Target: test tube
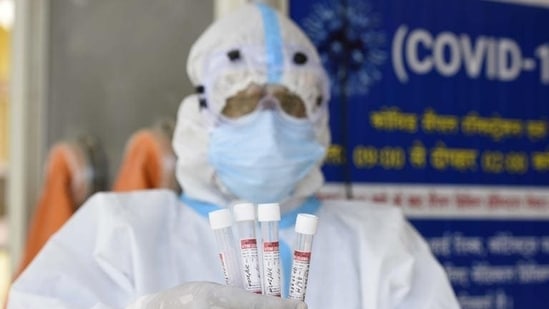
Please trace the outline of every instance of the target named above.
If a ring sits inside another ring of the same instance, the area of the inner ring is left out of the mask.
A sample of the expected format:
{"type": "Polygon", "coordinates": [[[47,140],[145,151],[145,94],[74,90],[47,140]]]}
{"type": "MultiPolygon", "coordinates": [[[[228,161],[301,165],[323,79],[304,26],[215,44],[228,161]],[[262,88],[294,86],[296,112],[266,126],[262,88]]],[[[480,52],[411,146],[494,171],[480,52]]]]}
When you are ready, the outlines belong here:
{"type": "Polygon", "coordinates": [[[288,298],[304,301],[307,286],[310,262],[313,237],[317,229],[318,218],[316,216],[308,214],[298,214],[295,227],[296,235],[291,274],[289,294],[288,298]]]}
{"type": "Polygon", "coordinates": [[[280,219],[280,209],[278,203],[269,203],[267,204],[258,204],[258,220],[261,226],[263,249],[262,248],[263,264],[263,286],[264,294],[281,297],[280,260],[278,226],[280,219]]]}
{"type": "Polygon", "coordinates": [[[255,227],[256,223],[255,205],[249,203],[241,203],[233,205],[233,213],[237,228],[237,232],[239,243],[239,248],[243,285],[245,290],[258,294],[262,294],[260,269],[255,227]]]}
{"type": "Polygon", "coordinates": [[[231,228],[232,224],[232,219],[230,211],[227,209],[220,209],[209,213],[209,222],[215,236],[222,268],[226,284],[231,286],[242,287],[238,261],[234,245],[235,243],[233,233],[231,228]]]}

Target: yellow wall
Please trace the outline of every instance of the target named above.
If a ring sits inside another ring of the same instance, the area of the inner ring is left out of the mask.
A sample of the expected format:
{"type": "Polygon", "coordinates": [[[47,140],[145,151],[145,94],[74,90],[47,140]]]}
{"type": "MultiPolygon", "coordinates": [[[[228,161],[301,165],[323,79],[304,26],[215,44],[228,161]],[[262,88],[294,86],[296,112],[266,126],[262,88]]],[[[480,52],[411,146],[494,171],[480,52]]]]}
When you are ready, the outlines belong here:
{"type": "Polygon", "coordinates": [[[8,154],[8,130],[9,126],[8,121],[8,113],[9,109],[8,102],[8,86],[10,55],[10,32],[0,26],[0,165],[6,162],[8,154]]]}

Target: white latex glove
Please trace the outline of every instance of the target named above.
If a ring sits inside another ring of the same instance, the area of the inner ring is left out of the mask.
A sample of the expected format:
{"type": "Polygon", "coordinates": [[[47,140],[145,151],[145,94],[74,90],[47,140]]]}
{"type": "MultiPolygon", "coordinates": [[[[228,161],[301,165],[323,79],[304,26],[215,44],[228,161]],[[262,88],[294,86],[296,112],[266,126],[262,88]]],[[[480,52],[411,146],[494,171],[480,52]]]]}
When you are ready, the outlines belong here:
{"type": "Polygon", "coordinates": [[[190,282],[180,286],[160,292],[156,294],[140,297],[136,302],[125,308],[128,309],[245,309],[249,308],[256,309],[307,309],[307,305],[299,301],[270,296],[260,295],[248,292],[240,288],[228,286],[210,282],[190,282]]]}

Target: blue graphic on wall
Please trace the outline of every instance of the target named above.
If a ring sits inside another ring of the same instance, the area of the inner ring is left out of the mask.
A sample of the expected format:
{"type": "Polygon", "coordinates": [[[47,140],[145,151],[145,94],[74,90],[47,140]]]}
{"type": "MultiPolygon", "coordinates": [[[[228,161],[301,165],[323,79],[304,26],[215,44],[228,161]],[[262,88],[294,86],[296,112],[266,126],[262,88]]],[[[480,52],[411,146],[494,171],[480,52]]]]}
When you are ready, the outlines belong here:
{"type": "Polygon", "coordinates": [[[347,95],[360,94],[366,94],[370,86],[381,78],[380,66],[384,63],[386,56],[384,49],[385,41],[385,35],[380,28],[380,15],[372,10],[372,6],[367,2],[355,2],[349,6],[345,6],[339,2],[332,1],[327,3],[317,3],[312,6],[311,13],[303,21],[303,26],[315,44],[326,67],[333,79],[332,91],[336,96],[341,90],[346,91],[347,95]],[[344,79],[343,86],[337,83],[344,79]]]}

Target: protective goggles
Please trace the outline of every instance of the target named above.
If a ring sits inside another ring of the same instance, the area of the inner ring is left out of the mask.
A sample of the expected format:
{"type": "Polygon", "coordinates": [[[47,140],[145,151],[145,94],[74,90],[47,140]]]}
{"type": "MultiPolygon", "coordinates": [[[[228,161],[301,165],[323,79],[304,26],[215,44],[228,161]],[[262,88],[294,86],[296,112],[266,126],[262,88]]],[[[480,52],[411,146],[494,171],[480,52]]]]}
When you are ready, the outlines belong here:
{"type": "Polygon", "coordinates": [[[301,119],[307,118],[307,113],[305,104],[298,95],[292,93],[285,87],[278,85],[269,85],[261,86],[256,84],[252,84],[243,90],[228,98],[221,112],[224,117],[231,119],[236,119],[253,113],[261,109],[266,109],[277,110],[292,118],[301,119]]]}
{"type": "Polygon", "coordinates": [[[314,122],[324,118],[327,113],[327,102],[329,98],[329,85],[327,77],[320,63],[312,62],[313,57],[306,54],[299,49],[283,48],[282,60],[273,66],[263,49],[250,47],[246,48],[238,48],[212,54],[204,63],[202,75],[205,79],[199,94],[201,105],[209,114],[214,124],[222,120],[235,120],[263,109],[271,109],[276,110],[291,118],[307,120],[314,122]]]}

